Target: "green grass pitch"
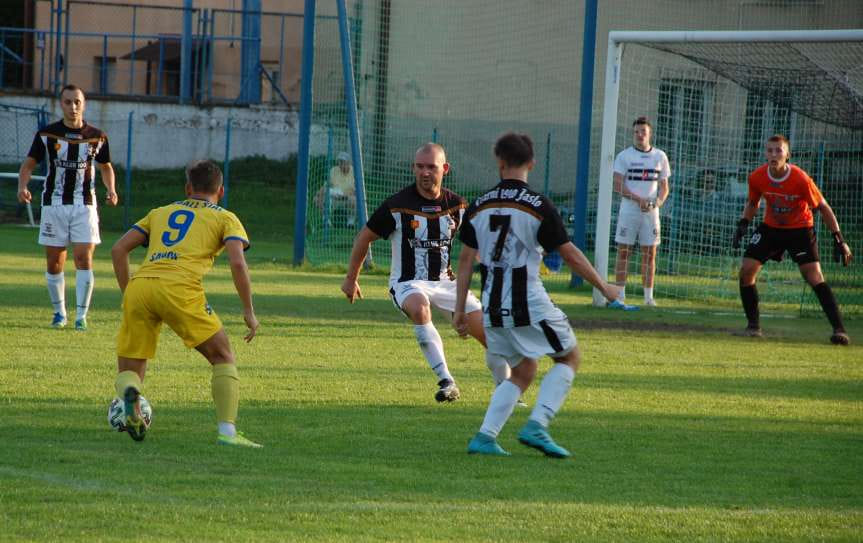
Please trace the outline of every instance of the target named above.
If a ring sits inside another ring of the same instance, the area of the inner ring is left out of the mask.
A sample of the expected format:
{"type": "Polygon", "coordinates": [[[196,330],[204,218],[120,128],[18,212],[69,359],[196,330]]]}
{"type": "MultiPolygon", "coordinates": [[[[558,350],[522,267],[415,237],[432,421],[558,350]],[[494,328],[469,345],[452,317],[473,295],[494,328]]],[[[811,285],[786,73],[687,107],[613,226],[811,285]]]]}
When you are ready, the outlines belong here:
{"type": "MultiPolygon", "coordinates": [[[[682,312],[671,301],[655,312],[620,313],[589,307],[589,292],[560,290],[552,295],[574,321],[585,360],[568,401],[551,427],[555,439],[574,453],[572,460],[552,460],[520,445],[514,436],[530,412],[519,408],[499,438],[510,459],[467,456],[466,443],[479,426],[493,387],[478,344],[459,340],[443,320],[437,321],[463,398],[449,406],[434,403],[435,380],[414,342],[412,330],[388,300],[382,273],[362,276],[365,299],[352,307],[341,298],[339,274],[293,270],[284,266],[284,247],[257,243],[249,253],[261,331],[252,344],[243,344],[241,310],[223,259],[205,281],[210,301],[225,323],[237,354],[241,377],[240,430],[266,446],[261,450],[235,450],[217,446],[207,363],[166,330],[143,390],[154,406],[154,423],[143,444],[109,430],[105,412],[112,397],[120,298],[107,255],[115,233],[97,250],[96,285],[88,332],[50,329],[43,255],[34,230],[3,225],[0,236],[0,541],[639,541],[861,541],[863,530],[863,347],[831,347],[825,318],[764,318],[765,341],[733,337],[728,332],[743,325],[743,316],[682,312]]],[[[74,273],[67,263],[67,304],[74,303],[74,273]]],[[[850,321],[852,341],[863,342],[863,322],[850,321]]],[[[525,395],[528,403],[535,401],[536,385],[525,395]]]]}

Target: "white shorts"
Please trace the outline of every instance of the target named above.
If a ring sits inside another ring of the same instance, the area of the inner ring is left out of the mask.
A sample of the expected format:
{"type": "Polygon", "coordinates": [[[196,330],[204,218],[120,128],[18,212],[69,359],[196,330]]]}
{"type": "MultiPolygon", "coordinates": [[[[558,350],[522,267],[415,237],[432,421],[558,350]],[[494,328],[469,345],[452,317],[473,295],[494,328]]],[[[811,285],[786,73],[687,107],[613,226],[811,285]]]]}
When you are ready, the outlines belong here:
{"type": "MultiPolygon", "coordinates": [[[[401,310],[403,303],[408,296],[417,293],[424,295],[431,306],[443,311],[451,316],[455,309],[456,295],[456,282],[446,278],[439,281],[425,281],[419,280],[391,283],[389,291],[395,305],[401,310]]],[[[469,290],[465,306],[465,313],[471,313],[482,308],[481,303],[469,290]]]]}
{"type": "Polygon", "coordinates": [[[634,245],[637,238],[641,246],[655,246],[660,244],[660,227],[659,210],[655,208],[643,213],[640,209],[627,206],[621,206],[618,217],[615,239],[615,243],[626,245],[634,245]]]}
{"type": "Polygon", "coordinates": [[[575,348],[577,341],[567,318],[563,317],[550,320],[543,320],[528,326],[522,326],[510,328],[496,327],[488,327],[484,329],[489,352],[504,357],[512,368],[517,366],[522,359],[527,358],[537,360],[545,355],[555,358],[563,357],[575,348]]]}
{"type": "Polygon", "coordinates": [[[82,205],[52,205],[42,207],[41,211],[40,228],[38,243],[45,246],[60,247],[65,247],[71,243],[88,243],[97,244],[101,242],[99,231],[99,220],[96,206],[82,205]]]}

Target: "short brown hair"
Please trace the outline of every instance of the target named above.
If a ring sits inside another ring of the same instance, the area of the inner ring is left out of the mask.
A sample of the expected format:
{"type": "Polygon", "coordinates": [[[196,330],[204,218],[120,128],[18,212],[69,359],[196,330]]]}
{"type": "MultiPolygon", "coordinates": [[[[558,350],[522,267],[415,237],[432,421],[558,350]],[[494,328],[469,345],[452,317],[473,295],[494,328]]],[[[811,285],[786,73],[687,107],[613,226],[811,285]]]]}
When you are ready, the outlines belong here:
{"type": "Polygon", "coordinates": [[[638,125],[645,125],[649,127],[652,131],[652,125],[648,118],[645,116],[638,116],[632,124],[633,128],[634,127],[638,125]]]}
{"type": "Polygon", "coordinates": [[[776,134],[768,138],[767,142],[775,142],[784,143],[788,149],[790,154],[790,142],[786,136],[782,134],[776,134]]]}
{"type": "Polygon", "coordinates": [[[207,194],[216,194],[222,184],[223,179],[221,170],[217,164],[210,160],[198,160],[189,164],[186,169],[186,178],[196,192],[207,194]]]}
{"type": "Polygon", "coordinates": [[[58,97],[62,97],[62,94],[67,91],[77,91],[81,92],[82,96],[86,97],[84,92],[81,88],[76,85],[72,84],[66,84],[68,85],[63,86],[58,95],[58,97]]]}
{"type": "Polygon", "coordinates": [[[533,142],[527,134],[523,134],[512,132],[508,132],[500,137],[494,145],[494,152],[495,156],[511,167],[521,166],[530,163],[534,158],[533,142]]]}

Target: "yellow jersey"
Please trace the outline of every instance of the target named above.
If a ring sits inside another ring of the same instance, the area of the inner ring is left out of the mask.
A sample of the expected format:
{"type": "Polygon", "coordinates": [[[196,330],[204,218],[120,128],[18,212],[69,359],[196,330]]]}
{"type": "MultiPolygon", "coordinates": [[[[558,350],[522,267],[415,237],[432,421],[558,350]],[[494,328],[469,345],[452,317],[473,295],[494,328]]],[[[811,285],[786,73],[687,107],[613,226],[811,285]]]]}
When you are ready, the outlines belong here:
{"type": "Polygon", "coordinates": [[[165,278],[187,283],[200,284],[203,275],[211,269],[215,258],[223,251],[225,242],[232,239],[242,241],[245,251],[250,246],[247,233],[235,214],[206,200],[186,199],[153,210],[131,227],[147,236],[147,253],[143,263],[132,277],[165,278]]]}

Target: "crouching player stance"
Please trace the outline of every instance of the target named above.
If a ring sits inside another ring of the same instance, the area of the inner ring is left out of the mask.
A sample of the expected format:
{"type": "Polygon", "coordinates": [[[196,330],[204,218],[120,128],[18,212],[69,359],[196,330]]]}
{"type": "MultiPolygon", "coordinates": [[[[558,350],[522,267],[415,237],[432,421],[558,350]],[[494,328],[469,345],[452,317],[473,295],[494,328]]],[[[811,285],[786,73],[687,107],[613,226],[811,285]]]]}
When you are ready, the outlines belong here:
{"type": "Polygon", "coordinates": [[[249,343],[260,326],[253,309],[250,278],[244,255],[250,244],[245,229],[235,215],[217,205],[224,193],[221,170],[211,160],[192,163],[186,170],[186,199],[152,210],[132,227],[112,248],[113,267],[120,288],[123,293],[122,321],[117,341],[118,373],[115,383],[117,395],[125,401],[126,427],[132,438],[140,442],[148,429],[140,413],[139,400],[148,359],[155,355],[161,325],[164,321],[179,335],[186,345],[199,351],[212,365],[212,393],[218,420],[218,444],[258,448],[262,447],[236,431],[235,422],[238,413],[239,381],[233,353],[222,323],[207,302],[202,285],[202,276],[212,267],[215,257],[227,249],[233,281],[244,308],[244,321],[249,330],[244,339],[249,343]],[[129,253],[138,246],[147,246],[147,253],[143,263],[131,279],[129,272],[129,253]]]}
{"type": "Polygon", "coordinates": [[[849,246],[843,239],[836,216],[813,181],[805,171],[790,163],[790,143],[784,135],[777,134],[767,140],[765,151],[767,163],[750,173],[748,197],[732,241],[732,247],[738,248],[763,199],[767,203],[763,221],[751,237],[744,253],[739,273],[739,281],[741,300],[748,323],[747,328],[737,334],[752,337],[763,337],[760,323],[759,300],[756,284],[757,277],[763,265],[770,259],[781,261],[786,250],[798,266],[801,274],[814,291],[833,329],[830,340],[833,344],[847,345],[851,342],[843,324],[840,310],[831,288],[823,276],[814,225],[813,210],[819,212],[834,241],[834,260],[848,267],[853,256],[849,246]]]}
{"type": "Polygon", "coordinates": [[[519,397],[531,384],[537,371],[537,359],[548,354],[555,362],[542,381],[536,403],[527,423],[518,434],[519,441],[552,457],[563,458],[571,456],[568,451],[554,442],[547,431],[549,423],[561,407],[569,391],[580,362],[580,356],[575,337],[565,314],[552,303],[539,277],[543,249],[547,252],[558,251],[569,267],[601,291],[607,299],[614,301],[620,296],[620,289],[604,281],[581,252],[569,240],[558,211],[546,197],[532,190],[527,183],[528,174],[535,164],[532,141],[527,135],[507,133],[497,141],[494,148],[501,180],[499,184],[478,198],[467,210],[460,235],[463,244],[457,272],[457,297],[453,325],[460,336],[467,333],[465,304],[469,290],[474,259],[479,256],[481,276],[483,322],[489,352],[504,357],[512,368],[510,378],[495,388],[481,428],[468,445],[468,453],[509,455],[496,441],[497,436],[512,413],[519,397]]]}

